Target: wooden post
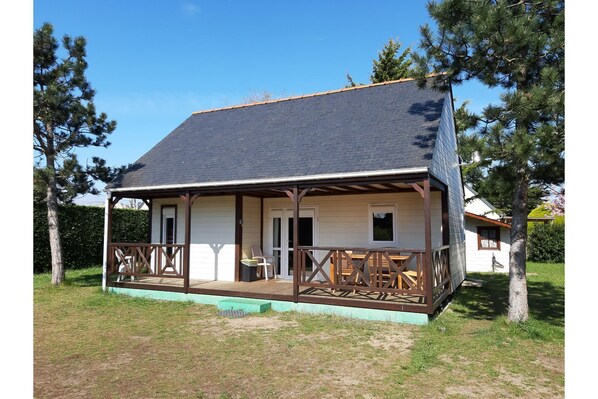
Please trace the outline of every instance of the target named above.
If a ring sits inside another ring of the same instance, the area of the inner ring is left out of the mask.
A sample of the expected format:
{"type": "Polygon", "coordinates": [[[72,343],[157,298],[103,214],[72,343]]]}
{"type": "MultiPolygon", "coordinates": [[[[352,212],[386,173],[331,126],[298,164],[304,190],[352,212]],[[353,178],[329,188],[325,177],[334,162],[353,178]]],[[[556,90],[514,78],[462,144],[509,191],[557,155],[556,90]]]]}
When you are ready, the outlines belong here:
{"type": "Polygon", "coordinates": [[[296,304],[298,302],[299,286],[299,267],[298,260],[299,262],[298,249],[299,223],[299,204],[300,200],[298,190],[299,189],[295,186],[292,193],[293,207],[293,300],[296,304]]]}
{"type": "Polygon", "coordinates": [[[426,290],[426,302],[428,314],[432,314],[433,310],[433,274],[431,256],[432,249],[431,236],[431,225],[430,192],[430,182],[429,178],[426,178],[423,183],[424,216],[425,234],[425,246],[424,267],[426,290]]]}
{"type": "Polygon", "coordinates": [[[242,234],[243,212],[243,197],[240,193],[236,193],[235,198],[235,274],[235,281],[240,281],[240,262],[242,255],[242,234]]]}
{"type": "Polygon", "coordinates": [[[189,292],[189,282],[190,278],[189,274],[190,266],[190,253],[191,217],[191,199],[190,192],[185,193],[185,234],[184,251],[183,266],[184,288],[184,292],[187,293],[189,292]]]}
{"type": "Polygon", "coordinates": [[[152,227],[153,219],[152,221],[153,205],[153,200],[149,199],[147,204],[148,208],[148,243],[152,243],[152,227]]]}
{"type": "Polygon", "coordinates": [[[448,205],[448,188],[441,192],[442,214],[442,245],[450,245],[450,228],[449,224],[448,205]]]}

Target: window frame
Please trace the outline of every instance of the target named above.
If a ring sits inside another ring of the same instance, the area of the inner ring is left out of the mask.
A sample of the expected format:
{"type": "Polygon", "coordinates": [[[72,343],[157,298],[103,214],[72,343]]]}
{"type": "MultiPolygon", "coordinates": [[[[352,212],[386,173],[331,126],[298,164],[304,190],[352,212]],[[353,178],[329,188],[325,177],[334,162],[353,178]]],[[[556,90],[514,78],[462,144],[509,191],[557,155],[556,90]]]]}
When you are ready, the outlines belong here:
{"type": "Polygon", "coordinates": [[[500,251],[500,241],[501,243],[500,234],[500,227],[498,226],[477,226],[478,250],[496,250],[500,251]],[[483,230],[494,230],[496,233],[496,246],[494,247],[483,247],[482,244],[482,238],[481,231],[485,231],[483,230]]]}
{"type": "Polygon", "coordinates": [[[383,203],[379,204],[375,203],[376,204],[369,204],[368,209],[368,239],[369,243],[374,245],[383,244],[398,244],[398,209],[397,204],[387,203],[383,203]],[[373,214],[376,212],[380,212],[389,213],[389,210],[392,214],[392,227],[393,241],[382,241],[374,240],[374,219],[373,214]]]}

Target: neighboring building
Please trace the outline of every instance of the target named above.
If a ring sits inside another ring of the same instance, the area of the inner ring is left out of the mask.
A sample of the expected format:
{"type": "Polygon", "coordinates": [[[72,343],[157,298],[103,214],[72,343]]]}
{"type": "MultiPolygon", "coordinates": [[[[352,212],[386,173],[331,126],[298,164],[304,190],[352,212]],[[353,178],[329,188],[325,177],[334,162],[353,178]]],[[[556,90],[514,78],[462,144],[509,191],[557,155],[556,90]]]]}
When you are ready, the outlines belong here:
{"type": "Polygon", "coordinates": [[[436,311],[465,278],[465,247],[463,192],[454,125],[452,93],[419,87],[410,79],[194,113],[107,187],[109,205],[127,197],[146,200],[150,207],[151,243],[111,243],[109,206],[107,215],[105,285],[116,291],[164,298],[177,291],[177,298],[213,302],[238,297],[268,300],[273,309],[339,313],[361,317],[419,322],[436,311]],[[248,282],[240,281],[245,269],[240,260],[251,257],[256,246],[272,257],[278,279],[248,282]]]}
{"type": "Polygon", "coordinates": [[[467,272],[509,272],[510,235],[510,224],[503,222],[503,218],[490,203],[481,197],[475,198],[478,194],[467,183],[464,187],[465,191],[465,225],[466,247],[466,268],[467,272]]]}

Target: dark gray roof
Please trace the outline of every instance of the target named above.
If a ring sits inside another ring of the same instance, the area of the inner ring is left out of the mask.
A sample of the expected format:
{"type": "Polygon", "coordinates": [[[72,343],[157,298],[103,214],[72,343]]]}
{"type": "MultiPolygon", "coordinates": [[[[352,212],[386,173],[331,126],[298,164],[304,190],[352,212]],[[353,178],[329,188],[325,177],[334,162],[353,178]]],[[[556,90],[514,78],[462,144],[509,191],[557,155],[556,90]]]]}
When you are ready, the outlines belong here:
{"type": "Polygon", "coordinates": [[[198,184],[245,180],[273,179],[328,174],[335,174],[428,167],[431,162],[436,135],[446,94],[430,88],[419,89],[414,80],[390,83],[247,106],[195,113],[157,144],[107,187],[109,189],[198,184]]]}

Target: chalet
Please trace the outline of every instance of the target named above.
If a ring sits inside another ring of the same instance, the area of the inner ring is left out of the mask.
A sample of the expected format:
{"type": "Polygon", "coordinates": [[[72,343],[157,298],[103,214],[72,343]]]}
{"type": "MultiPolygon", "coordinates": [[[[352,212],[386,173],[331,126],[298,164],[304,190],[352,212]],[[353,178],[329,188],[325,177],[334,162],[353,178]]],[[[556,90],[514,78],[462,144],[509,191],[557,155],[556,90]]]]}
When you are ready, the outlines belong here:
{"type": "Polygon", "coordinates": [[[443,93],[430,87],[419,88],[415,81],[408,79],[264,102],[195,112],[107,187],[104,277],[104,288],[115,292],[165,299],[190,300],[226,307],[241,306],[324,313],[379,320],[425,323],[465,279],[464,195],[458,156],[451,89],[443,93]],[[146,243],[118,243],[111,240],[111,208],[122,198],[142,199],[149,208],[150,227],[146,243]],[[250,258],[258,259],[259,266],[252,269],[250,258]]]}

